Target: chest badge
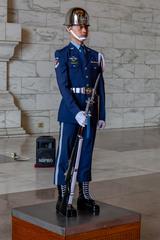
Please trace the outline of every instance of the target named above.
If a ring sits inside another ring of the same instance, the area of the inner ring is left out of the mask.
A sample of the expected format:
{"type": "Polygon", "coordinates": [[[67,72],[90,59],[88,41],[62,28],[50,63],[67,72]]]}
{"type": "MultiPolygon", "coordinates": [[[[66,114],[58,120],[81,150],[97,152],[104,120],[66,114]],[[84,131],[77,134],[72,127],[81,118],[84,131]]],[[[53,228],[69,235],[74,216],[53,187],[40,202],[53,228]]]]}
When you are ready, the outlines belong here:
{"type": "Polygon", "coordinates": [[[69,58],[70,62],[72,65],[76,65],[79,64],[78,59],[77,57],[73,56],[69,58]]]}

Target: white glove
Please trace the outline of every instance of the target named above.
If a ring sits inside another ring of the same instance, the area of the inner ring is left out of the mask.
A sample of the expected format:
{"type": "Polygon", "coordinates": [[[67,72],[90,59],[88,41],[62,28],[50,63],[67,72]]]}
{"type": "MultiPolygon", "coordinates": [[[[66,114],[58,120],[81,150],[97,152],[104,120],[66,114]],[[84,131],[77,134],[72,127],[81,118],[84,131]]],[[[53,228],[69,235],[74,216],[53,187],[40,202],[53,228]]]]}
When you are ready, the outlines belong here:
{"type": "Polygon", "coordinates": [[[100,129],[104,129],[106,125],[105,121],[101,120],[99,120],[97,124],[97,128],[100,129]]]}
{"type": "Polygon", "coordinates": [[[75,117],[76,120],[80,126],[85,127],[86,123],[86,119],[85,112],[83,111],[81,111],[77,113],[75,117]]]}

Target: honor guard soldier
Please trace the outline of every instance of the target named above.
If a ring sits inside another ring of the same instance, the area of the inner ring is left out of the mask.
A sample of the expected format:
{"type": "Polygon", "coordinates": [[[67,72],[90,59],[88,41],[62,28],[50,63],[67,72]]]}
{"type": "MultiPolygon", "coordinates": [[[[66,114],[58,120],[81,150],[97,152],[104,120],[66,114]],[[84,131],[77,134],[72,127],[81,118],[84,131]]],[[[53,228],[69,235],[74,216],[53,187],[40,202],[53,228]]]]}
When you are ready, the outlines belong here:
{"type": "MultiPolygon", "coordinates": [[[[62,98],[59,109],[58,116],[58,120],[60,124],[59,143],[57,153],[55,170],[54,175],[54,182],[57,186],[59,194],[56,207],[57,211],[65,215],[65,209],[61,209],[60,207],[66,191],[66,185],[65,174],[67,170],[70,157],[79,126],[85,126],[84,131],[84,138],[80,160],[77,176],[77,180],[79,187],[79,196],[77,200],[77,209],[91,212],[95,211],[99,212],[99,207],[90,195],[89,188],[89,183],[91,180],[91,170],[92,156],[97,126],[100,129],[105,128],[105,97],[103,73],[104,59],[102,54],[84,45],[84,42],[88,36],[89,22],[89,18],[88,14],[84,9],[76,7],[69,10],[66,15],[65,23],[66,29],[70,36],[70,43],[63,48],[55,52],[55,68],[58,85],[62,98]],[[87,100],[91,95],[96,80],[99,73],[100,75],[99,82],[96,91],[96,98],[92,112],[90,117],[86,117],[84,112],[87,100]]],[[[75,216],[77,211],[72,205],[73,213],[75,210],[75,216]]]]}

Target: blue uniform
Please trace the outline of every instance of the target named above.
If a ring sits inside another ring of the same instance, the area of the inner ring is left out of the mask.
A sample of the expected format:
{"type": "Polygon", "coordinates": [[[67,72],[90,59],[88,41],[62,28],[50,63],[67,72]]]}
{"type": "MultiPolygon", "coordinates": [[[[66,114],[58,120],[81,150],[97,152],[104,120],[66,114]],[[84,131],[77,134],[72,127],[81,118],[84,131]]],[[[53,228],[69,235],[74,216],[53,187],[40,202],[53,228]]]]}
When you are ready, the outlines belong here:
{"type": "Polygon", "coordinates": [[[60,127],[59,144],[57,153],[56,164],[54,179],[54,183],[57,185],[65,185],[65,178],[64,174],[68,167],[68,161],[70,157],[71,151],[76,137],[77,131],[79,126],[75,118],[76,114],[80,111],[85,110],[86,105],[86,101],[90,95],[90,90],[94,88],[94,85],[99,73],[101,73],[98,86],[96,91],[97,95],[92,113],[90,124],[91,124],[90,130],[89,137],[86,137],[86,126],[84,132],[84,138],[80,162],[77,178],[78,182],[91,181],[91,168],[92,156],[96,132],[97,120],[105,120],[105,99],[104,82],[102,73],[101,56],[98,52],[89,48],[84,46],[85,55],[85,59],[82,60],[82,58],[78,49],[74,44],[70,43],[70,44],[63,48],[55,52],[55,67],[57,80],[60,92],[61,92],[62,98],[59,109],[58,116],[58,120],[60,123],[60,127]]]}

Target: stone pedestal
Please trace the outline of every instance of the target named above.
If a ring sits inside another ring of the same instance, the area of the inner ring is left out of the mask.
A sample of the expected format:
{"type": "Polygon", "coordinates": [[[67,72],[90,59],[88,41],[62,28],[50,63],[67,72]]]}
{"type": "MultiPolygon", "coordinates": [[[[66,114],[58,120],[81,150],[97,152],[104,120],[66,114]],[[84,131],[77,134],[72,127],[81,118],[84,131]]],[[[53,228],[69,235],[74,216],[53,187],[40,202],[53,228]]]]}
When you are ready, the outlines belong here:
{"type": "Polygon", "coordinates": [[[7,136],[14,135],[25,134],[25,132],[21,127],[21,111],[15,106],[13,96],[7,91],[0,91],[0,136],[7,136]]]}
{"type": "Polygon", "coordinates": [[[4,23],[0,23],[0,136],[7,136],[14,135],[25,134],[25,132],[21,126],[21,112],[16,106],[14,102],[14,99],[11,93],[9,92],[8,87],[8,77],[7,79],[8,71],[8,63],[14,53],[14,50],[16,46],[21,40],[21,26],[18,24],[10,23],[2,22],[4,23]]]}
{"type": "Polygon", "coordinates": [[[140,223],[141,219],[140,214],[121,208],[110,205],[109,204],[99,203],[101,210],[99,216],[94,216],[90,214],[79,212],[77,217],[67,218],[56,213],[56,206],[55,202],[44,203],[23,207],[17,208],[12,210],[12,240],[49,240],[53,239],[58,240],[100,240],[140,240],[140,223]]]}

